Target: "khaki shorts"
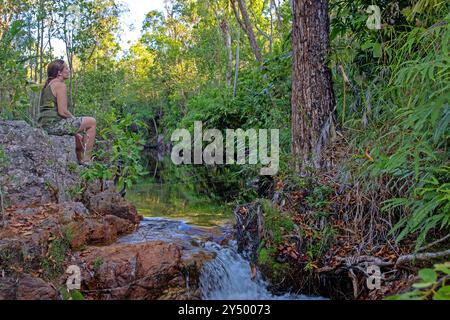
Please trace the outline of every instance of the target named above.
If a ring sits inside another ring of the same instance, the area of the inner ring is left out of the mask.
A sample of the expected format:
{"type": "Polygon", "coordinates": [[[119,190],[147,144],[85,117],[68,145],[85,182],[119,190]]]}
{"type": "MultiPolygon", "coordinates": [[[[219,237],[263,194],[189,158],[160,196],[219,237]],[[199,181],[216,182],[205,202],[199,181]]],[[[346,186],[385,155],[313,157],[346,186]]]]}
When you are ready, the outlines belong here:
{"type": "Polygon", "coordinates": [[[74,118],[70,118],[62,119],[49,125],[44,128],[47,133],[51,135],[56,135],[60,136],[65,135],[75,135],[75,134],[80,128],[83,118],[84,117],[72,117],[74,118]]]}

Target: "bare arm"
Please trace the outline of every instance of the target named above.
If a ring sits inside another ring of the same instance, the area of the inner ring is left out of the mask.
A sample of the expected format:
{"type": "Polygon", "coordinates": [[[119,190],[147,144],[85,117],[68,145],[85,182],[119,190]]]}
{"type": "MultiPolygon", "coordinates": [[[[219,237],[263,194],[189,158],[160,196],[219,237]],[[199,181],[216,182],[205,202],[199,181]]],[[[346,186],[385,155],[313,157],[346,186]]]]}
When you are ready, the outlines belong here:
{"type": "Polygon", "coordinates": [[[68,104],[67,89],[65,84],[63,83],[58,83],[54,85],[55,95],[57,100],[57,104],[58,114],[63,117],[66,118],[72,118],[73,116],[68,110],[68,104]]]}

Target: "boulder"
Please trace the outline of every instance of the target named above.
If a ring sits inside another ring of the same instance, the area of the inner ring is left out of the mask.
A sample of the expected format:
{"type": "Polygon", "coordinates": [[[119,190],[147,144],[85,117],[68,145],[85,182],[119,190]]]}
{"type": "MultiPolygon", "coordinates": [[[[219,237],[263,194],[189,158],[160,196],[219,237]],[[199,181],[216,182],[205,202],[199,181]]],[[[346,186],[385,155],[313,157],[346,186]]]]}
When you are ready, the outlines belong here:
{"type": "Polygon", "coordinates": [[[36,203],[63,202],[70,198],[70,192],[80,184],[79,171],[75,150],[75,141],[73,136],[52,136],[47,134],[41,129],[33,128],[24,121],[0,121],[0,183],[6,207],[10,204],[21,205],[36,203]]]}
{"type": "Polygon", "coordinates": [[[142,300],[165,299],[200,299],[200,293],[195,286],[187,286],[186,281],[186,274],[187,269],[182,258],[182,249],[174,244],[157,241],[138,244],[116,244],[111,246],[90,248],[82,253],[80,265],[86,266],[82,273],[82,292],[88,299],[132,299],[142,300]]]}
{"type": "Polygon", "coordinates": [[[52,284],[48,283],[41,279],[28,275],[24,275],[17,278],[0,278],[0,300],[55,300],[59,299],[59,295],[57,290],[52,284]]]}
{"type": "Polygon", "coordinates": [[[107,245],[116,241],[118,237],[135,231],[138,225],[128,220],[112,215],[91,215],[82,203],[74,202],[67,202],[60,204],[51,204],[35,206],[33,208],[13,207],[8,208],[5,212],[5,226],[0,229],[0,267],[1,265],[1,253],[9,247],[12,251],[27,252],[27,256],[38,257],[45,251],[48,244],[53,238],[63,238],[70,242],[70,247],[74,250],[79,250],[84,246],[92,244],[99,245],[107,245]]]}
{"type": "Polygon", "coordinates": [[[69,265],[78,265],[82,271],[82,294],[88,299],[199,299],[198,278],[203,263],[213,257],[207,254],[193,253],[179,245],[158,241],[133,244],[114,244],[118,237],[135,231],[141,219],[135,207],[114,191],[114,186],[111,181],[102,183],[94,182],[84,186],[84,192],[78,197],[82,202],[73,201],[71,196],[81,185],[80,172],[76,159],[74,138],[70,136],[50,136],[40,129],[33,128],[23,121],[0,121],[0,198],[2,209],[0,220],[0,299],[46,300],[62,298],[56,289],[64,285],[68,275],[63,273],[69,265]],[[89,247],[93,245],[103,247],[89,247]]]}
{"type": "Polygon", "coordinates": [[[27,275],[24,275],[19,281],[18,283],[16,296],[17,300],[55,300],[59,297],[58,293],[56,289],[52,284],[48,283],[41,279],[27,275]]]}
{"type": "Polygon", "coordinates": [[[102,215],[112,215],[128,220],[133,223],[137,223],[142,219],[138,215],[135,207],[124,199],[121,195],[115,192],[107,191],[102,192],[91,196],[89,200],[88,207],[91,212],[102,215]]]}

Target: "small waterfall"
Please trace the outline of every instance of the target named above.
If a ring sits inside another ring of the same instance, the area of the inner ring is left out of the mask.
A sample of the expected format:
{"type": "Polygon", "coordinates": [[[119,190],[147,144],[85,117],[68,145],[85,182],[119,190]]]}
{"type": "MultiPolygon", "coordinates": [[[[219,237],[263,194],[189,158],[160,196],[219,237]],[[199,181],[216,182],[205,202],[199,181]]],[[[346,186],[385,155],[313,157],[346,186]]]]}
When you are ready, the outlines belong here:
{"type": "Polygon", "coordinates": [[[202,298],[206,300],[306,300],[315,298],[302,295],[290,294],[286,294],[279,296],[274,295],[267,290],[267,284],[262,278],[259,272],[257,272],[256,279],[252,280],[249,262],[242,257],[237,251],[237,246],[236,241],[231,241],[225,248],[216,243],[207,241],[204,245],[207,250],[215,251],[217,255],[215,259],[209,262],[204,265],[200,275],[200,286],[202,293],[202,298]]]}
{"type": "MultiPolygon", "coordinates": [[[[122,243],[138,243],[159,240],[175,243],[188,252],[194,252],[198,250],[212,251],[216,253],[216,257],[204,264],[201,270],[199,280],[199,286],[202,293],[202,299],[227,300],[299,300],[322,299],[320,298],[294,294],[274,295],[267,289],[268,285],[257,270],[255,280],[252,280],[250,264],[246,258],[238,252],[236,240],[230,240],[227,244],[219,245],[229,231],[228,227],[205,228],[188,224],[184,221],[161,218],[145,218],[141,223],[140,227],[135,233],[123,237],[117,242],[122,243]]],[[[189,288],[191,280],[187,272],[186,277],[186,284],[189,288]]]]}

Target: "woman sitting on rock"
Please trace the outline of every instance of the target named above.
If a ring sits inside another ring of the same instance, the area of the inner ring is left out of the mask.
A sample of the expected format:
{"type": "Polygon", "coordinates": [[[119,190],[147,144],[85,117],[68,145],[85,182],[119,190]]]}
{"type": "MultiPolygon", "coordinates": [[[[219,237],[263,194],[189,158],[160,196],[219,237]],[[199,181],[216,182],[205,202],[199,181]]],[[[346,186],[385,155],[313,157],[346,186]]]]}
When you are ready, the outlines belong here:
{"type": "Polygon", "coordinates": [[[79,164],[84,165],[89,165],[91,161],[92,151],[94,145],[96,133],[96,120],[91,117],[75,117],[69,111],[67,91],[65,80],[69,79],[70,71],[68,65],[62,60],[55,60],[49,64],[47,70],[48,78],[41,93],[40,108],[38,123],[48,134],[55,135],[71,135],[75,136],[76,146],[76,151],[79,164]],[[79,133],[85,133],[84,137],[79,133]]]}

